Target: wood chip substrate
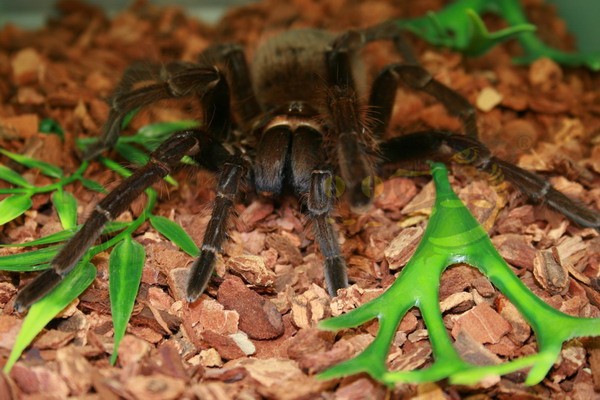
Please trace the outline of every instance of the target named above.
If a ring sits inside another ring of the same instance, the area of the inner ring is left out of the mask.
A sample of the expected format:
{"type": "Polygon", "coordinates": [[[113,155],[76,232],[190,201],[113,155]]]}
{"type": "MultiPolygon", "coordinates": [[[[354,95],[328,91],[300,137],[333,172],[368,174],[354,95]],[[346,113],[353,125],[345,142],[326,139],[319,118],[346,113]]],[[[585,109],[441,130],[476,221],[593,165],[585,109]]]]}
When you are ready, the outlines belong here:
{"type": "MultiPolygon", "coordinates": [[[[373,207],[357,215],[341,200],[334,216],[353,285],[332,299],[324,288],[322,258],[297,198],[266,199],[249,192],[240,198],[229,228],[229,239],[207,291],[196,303],[188,304],[183,295],[191,258],[145,223],[133,236],[145,249],[147,257],[135,308],[115,366],[109,364],[114,338],[108,294],[108,253],[101,253],[92,260],[98,271],[95,282],[38,336],[9,374],[0,375],[0,398],[47,399],[409,399],[591,399],[600,397],[600,337],[567,343],[545,381],[531,388],[523,385],[524,373],[516,373],[468,387],[439,382],[385,387],[364,374],[331,381],[316,380],[315,374],[362,351],[377,335],[377,322],[335,333],[318,330],[318,322],[354,308],[380,295],[402,270],[422,236],[435,194],[429,176],[382,178],[373,207]]],[[[291,28],[316,27],[336,32],[373,25],[389,19],[419,16],[442,7],[444,1],[340,0],[267,0],[231,10],[215,26],[190,18],[182,9],[153,6],[140,0],[111,19],[97,8],[78,1],[61,0],[44,28],[28,32],[10,24],[0,28],[0,148],[55,164],[70,173],[81,164],[75,144],[77,138],[98,136],[109,111],[108,99],[126,67],[135,62],[164,62],[179,60],[194,62],[211,43],[237,43],[246,46],[248,61],[262,38],[291,28]],[[39,122],[50,117],[64,129],[64,138],[38,132],[39,122]]],[[[481,139],[497,156],[545,176],[555,187],[598,211],[600,201],[600,75],[584,69],[562,67],[546,58],[524,67],[511,63],[521,48],[510,41],[475,59],[410,38],[421,64],[437,79],[459,92],[476,106],[481,139]]],[[[525,284],[539,297],[566,314],[600,318],[600,237],[596,231],[579,227],[544,206],[530,204],[511,186],[500,186],[470,166],[453,165],[450,182],[488,232],[498,250],[525,284]]],[[[536,345],[532,330],[513,305],[476,270],[466,265],[455,265],[445,272],[439,290],[445,324],[460,353],[476,363],[495,363],[535,353],[536,345]]],[[[187,167],[175,175],[179,185],[158,184],[159,200],[155,213],[177,222],[200,244],[215,196],[212,173],[187,167]]],[[[388,137],[425,129],[461,130],[461,123],[429,96],[400,88],[388,137]]],[[[415,309],[403,319],[389,353],[388,367],[395,370],[421,368],[432,363],[428,332],[415,309]]],[[[0,243],[22,243],[62,230],[48,193],[35,196],[32,208],[19,218],[0,227],[0,243]]],[[[34,275],[2,272],[0,276],[0,365],[4,365],[24,318],[13,309],[15,295],[34,275]]],[[[538,0],[521,1],[543,40],[557,48],[573,49],[573,40],[555,11],[538,0]]],[[[198,99],[163,102],[141,111],[123,134],[127,135],[152,122],[200,118],[198,99]]],[[[388,63],[400,61],[390,43],[376,43],[362,51],[367,83],[388,63]]],[[[66,188],[78,199],[80,223],[102,196],[77,183],[66,188]]],[[[97,162],[92,162],[85,175],[111,189],[121,178],[97,162]]],[[[53,180],[0,156],[0,162],[18,171],[31,183],[40,186],[53,180]]],[[[141,212],[145,199],[141,197],[119,219],[129,221],[141,212]]],[[[502,20],[492,16],[484,18],[492,31],[505,26],[502,20]]],[[[105,155],[131,168],[115,151],[105,155]]],[[[414,162],[404,168],[428,169],[425,163],[414,162]]],[[[25,250],[0,248],[0,256],[25,250]]]]}

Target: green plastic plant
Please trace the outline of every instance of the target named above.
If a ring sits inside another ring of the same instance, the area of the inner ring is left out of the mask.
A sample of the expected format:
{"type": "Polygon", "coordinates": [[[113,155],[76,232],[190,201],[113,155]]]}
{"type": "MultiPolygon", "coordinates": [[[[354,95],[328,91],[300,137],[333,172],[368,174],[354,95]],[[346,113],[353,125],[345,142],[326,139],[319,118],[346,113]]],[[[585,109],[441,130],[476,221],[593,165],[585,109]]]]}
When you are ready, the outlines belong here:
{"type": "MultiPolygon", "coordinates": [[[[113,235],[109,239],[89,249],[76,267],[57,288],[32,306],[24,320],[4,370],[9,371],[25,349],[49,322],[92,283],[96,275],[95,268],[90,261],[95,255],[114,246],[109,259],[109,289],[114,330],[114,347],[111,359],[112,364],[116,361],[119,343],[124,335],[131,315],[141,279],[145,256],[143,246],[133,240],[132,233],[148,220],[154,228],[190,255],[197,256],[200,251],[193,241],[179,225],[163,217],[152,214],[157,198],[156,190],[146,189],[147,204],[139,217],[128,223],[114,221],[108,224],[104,231],[105,236],[113,235]]],[[[77,230],[77,201],[65,188],[78,180],[89,189],[104,192],[102,185],[83,177],[89,164],[85,162],[72,174],[67,176],[56,166],[6,151],[0,150],[2,154],[25,167],[38,169],[42,174],[58,180],[54,183],[43,186],[34,186],[15,171],[0,164],[0,178],[16,187],[0,190],[0,194],[10,195],[0,202],[0,225],[7,223],[21,215],[32,206],[32,197],[41,193],[53,192],[51,198],[64,230],[42,238],[21,244],[0,245],[0,247],[39,247],[35,250],[0,257],[0,270],[23,272],[40,271],[51,267],[49,262],[57,253],[62,243],[72,237],[77,230]]],[[[116,146],[117,151],[127,160],[137,165],[147,162],[148,155],[162,140],[173,132],[197,125],[193,120],[149,125],[141,129],[134,135],[120,138],[116,146]],[[139,149],[135,144],[143,146],[145,151],[139,149]]],[[[100,161],[107,167],[126,177],[132,172],[110,159],[100,157],[100,161]]],[[[57,134],[63,130],[51,120],[43,120],[39,130],[57,134]]],[[[87,138],[78,142],[82,148],[91,143],[87,138]]],[[[166,181],[177,184],[172,178],[167,176],[166,181]]]]}
{"type": "Polygon", "coordinates": [[[380,321],[376,339],[358,356],[324,371],[318,377],[328,379],[364,372],[389,386],[399,382],[416,382],[435,381],[447,378],[454,384],[473,384],[487,377],[501,375],[531,367],[526,380],[527,385],[539,383],[545,376],[556,360],[564,342],[576,337],[600,335],[600,319],[591,319],[572,317],[552,308],[532,293],[511,270],[495,249],[487,234],[452,190],[448,180],[446,167],[442,164],[432,162],[431,167],[436,189],[436,199],[428,225],[418,248],[397,279],[380,297],[345,314],[320,322],[320,328],[334,331],[358,326],[376,318],[380,321]],[[536,336],[539,350],[537,354],[496,365],[480,366],[464,361],[454,348],[444,324],[439,306],[438,288],[442,273],[449,266],[458,263],[466,263],[479,269],[515,306],[530,324],[536,336]],[[401,320],[412,307],[418,307],[429,333],[434,360],[431,366],[422,370],[406,371],[388,371],[385,364],[388,350],[401,320]]]}
{"type": "Polygon", "coordinates": [[[430,12],[425,16],[411,19],[397,20],[398,24],[405,29],[410,31],[432,44],[457,50],[469,55],[477,56],[482,54],[501,42],[514,38],[519,42],[524,52],[523,56],[514,60],[518,63],[529,63],[541,57],[547,57],[563,65],[570,66],[584,66],[592,70],[600,70],[600,52],[586,54],[565,52],[551,47],[543,43],[534,32],[536,28],[529,23],[521,6],[519,0],[457,0],[438,12],[430,12]],[[501,16],[509,26],[499,31],[490,33],[481,18],[484,13],[491,13],[501,16]]]}

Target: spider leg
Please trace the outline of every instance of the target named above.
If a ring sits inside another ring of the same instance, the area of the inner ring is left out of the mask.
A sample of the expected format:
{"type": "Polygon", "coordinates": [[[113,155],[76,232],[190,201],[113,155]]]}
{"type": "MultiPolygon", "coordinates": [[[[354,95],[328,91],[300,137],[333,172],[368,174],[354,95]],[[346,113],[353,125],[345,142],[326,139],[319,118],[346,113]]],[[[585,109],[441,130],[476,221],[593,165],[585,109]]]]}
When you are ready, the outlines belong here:
{"type": "Polygon", "coordinates": [[[88,249],[97,239],[101,234],[105,225],[126,210],[134,199],[138,197],[144,190],[170,173],[176,167],[183,156],[197,153],[199,149],[198,137],[203,134],[197,130],[188,130],[175,133],[163,143],[151,154],[149,162],[120,184],[96,205],[93,212],[80,229],[63,247],[50,263],[51,268],[37,277],[22,289],[15,300],[15,308],[23,311],[58,285],[64,276],[71,271],[80,260],[88,249]]]}
{"type": "Polygon", "coordinates": [[[385,67],[375,79],[372,85],[369,102],[371,115],[375,121],[373,128],[374,134],[380,137],[384,134],[389,123],[395,100],[398,84],[401,83],[412,89],[425,92],[438,100],[450,114],[455,116],[462,120],[466,135],[474,138],[478,138],[478,133],[475,109],[466,98],[454,90],[436,80],[421,65],[399,64],[392,64],[385,67]]]}
{"type": "Polygon", "coordinates": [[[387,162],[394,162],[414,158],[433,157],[446,161],[453,159],[461,163],[467,163],[489,173],[497,179],[505,179],[512,183],[533,202],[543,202],[553,209],[563,214],[572,221],[581,226],[594,228],[600,231],[600,212],[587,208],[575,200],[571,199],[552,187],[550,183],[538,175],[520,168],[512,164],[494,157],[483,143],[472,137],[446,132],[427,131],[414,133],[389,139],[381,144],[382,157],[387,162]]]}
{"type": "Polygon", "coordinates": [[[326,170],[314,170],[311,174],[311,183],[306,204],[308,210],[307,214],[312,223],[316,239],[320,249],[325,259],[324,272],[328,293],[333,297],[337,296],[337,289],[348,287],[348,279],[345,261],[341,253],[337,237],[330,220],[330,215],[333,208],[334,191],[333,190],[333,176],[331,172],[326,170]]]}
{"type": "Polygon", "coordinates": [[[373,192],[374,178],[374,157],[376,144],[370,139],[370,135],[362,119],[362,114],[351,71],[350,53],[344,51],[330,51],[327,56],[329,78],[331,88],[328,94],[327,105],[330,116],[331,126],[328,134],[330,139],[336,144],[338,161],[340,174],[348,190],[348,198],[351,206],[358,211],[369,205],[373,192]]]}
{"type": "Polygon", "coordinates": [[[195,261],[192,266],[188,283],[186,296],[189,303],[193,302],[200,296],[205,289],[214,269],[217,254],[223,251],[221,247],[227,237],[226,231],[228,218],[232,209],[242,181],[246,173],[247,169],[246,163],[240,156],[231,156],[225,161],[219,174],[216,198],[212,212],[205,234],[201,248],[201,254],[195,261]]]}
{"type": "Polygon", "coordinates": [[[348,31],[337,38],[333,46],[333,52],[356,52],[368,43],[383,40],[391,40],[403,59],[404,63],[387,65],[375,79],[372,85],[369,102],[370,108],[370,114],[374,121],[372,128],[373,133],[380,138],[386,131],[390,118],[395,100],[398,84],[401,83],[414,90],[424,91],[440,101],[450,114],[460,118],[463,122],[466,134],[472,137],[478,137],[475,108],[461,95],[457,92],[436,80],[420,65],[409,44],[403,36],[403,32],[397,24],[392,21],[388,21],[381,24],[361,30],[348,31]]]}
{"type": "Polygon", "coordinates": [[[222,81],[222,74],[214,67],[201,66],[179,63],[171,63],[160,69],[159,74],[160,82],[130,90],[135,82],[147,80],[151,77],[154,77],[159,67],[155,66],[143,73],[139,71],[143,69],[139,66],[128,71],[116,91],[111,102],[111,108],[108,119],[103,127],[103,132],[98,143],[88,149],[84,155],[84,159],[92,159],[103,151],[112,147],[118,139],[124,117],[133,110],[164,99],[185,97],[194,94],[203,95],[212,89],[222,81]]]}
{"type": "Polygon", "coordinates": [[[328,292],[334,298],[337,294],[337,290],[349,286],[345,261],[341,254],[337,237],[330,216],[334,206],[335,193],[333,175],[328,168],[318,168],[323,164],[322,135],[315,130],[305,127],[298,127],[294,133],[290,153],[290,167],[292,184],[296,193],[306,206],[306,215],[312,223],[315,238],[325,259],[324,266],[325,279],[328,292]]]}
{"type": "Polygon", "coordinates": [[[250,77],[250,73],[243,49],[241,46],[234,44],[219,44],[208,47],[200,56],[200,62],[212,65],[222,66],[227,76],[227,80],[232,88],[234,107],[238,112],[243,126],[247,130],[251,127],[251,123],[260,115],[261,109],[253,89],[250,77]]]}

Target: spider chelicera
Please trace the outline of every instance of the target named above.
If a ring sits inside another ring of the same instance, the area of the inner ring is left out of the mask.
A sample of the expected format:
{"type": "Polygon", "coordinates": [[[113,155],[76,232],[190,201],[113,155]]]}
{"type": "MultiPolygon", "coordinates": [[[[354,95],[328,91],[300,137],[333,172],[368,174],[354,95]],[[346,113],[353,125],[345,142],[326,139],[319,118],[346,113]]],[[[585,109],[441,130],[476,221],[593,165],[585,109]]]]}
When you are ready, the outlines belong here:
{"type": "Polygon", "coordinates": [[[22,289],[16,301],[16,308],[24,309],[54,288],[77,263],[102,232],[104,225],[121,214],[145,189],[176,169],[184,155],[192,157],[198,165],[218,175],[216,198],[201,248],[201,254],[192,266],[187,289],[187,300],[192,303],[203,292],[212,274],[217,256],[225,242],[228,217],[244,182],[259,194],[278,195],[290,190],[299,198],[311,223],[323,257],[327,289],[331,296],[348,285],[346,267],[330,217],[334,207],[333,176],[340,176],[347,188],[345,196],[354,209],[364,208],[370,201],[368,186],[373,184],[378,168],[386,164],[412,158],[432,158],[447,161],[456,153],[471,151],[471,164],[488,173],[500,173],[533,201],[542,201],[580,225],[600,229],[600,215],[569,199],[540,177],[494,157],[478,139],[475,110],[464,97],[436,80],[416,61],[395,24],[385,23],[373,27],[337,35],[317,29],[293,30],[278,34],[260,44],[249,67],[242,48],[236,45],[214,45],[202,54],[202,63],[194,64],[179,62],[142,68],[133,66],[127,70],[113,97],[111,110],[100,141],[84,157],[91,158],[116,144],[123,118],[131,111],[163,99],[200,96],[203,112],[203,127],[176,132],[153,152],[149,162],[124,181],[97,204],[91,216],[51,262],[52,268],[44,272],[22,289]],[[399,84],[428,93],[442,103],[450,113],[462,120],[465,132],[461,134],[438,131],[418,132],[384,140],[399,84]],[[387,66],[375,77],[368,92],[359,52],[365,44],[380,40],[390,40],[405,61],[387,66]],[[138,88],[133,85],[158,76],[158,82],[138,88]],[[366,112],[362,99],[368,97],[366,112]]]}

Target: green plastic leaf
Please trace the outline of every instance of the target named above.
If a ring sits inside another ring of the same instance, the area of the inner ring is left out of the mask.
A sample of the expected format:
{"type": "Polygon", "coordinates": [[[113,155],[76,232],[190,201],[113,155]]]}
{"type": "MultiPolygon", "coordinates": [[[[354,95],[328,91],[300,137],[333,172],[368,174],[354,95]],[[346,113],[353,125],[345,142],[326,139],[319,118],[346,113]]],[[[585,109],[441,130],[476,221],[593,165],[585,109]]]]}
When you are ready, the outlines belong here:
{"type": "Polygon", "coordinates": [[[55,134],[59,136],[64,139],[64,132],[62,128],[59,123],[54,120],[50,118],[45,118],[40,121],[39,126],[38,128],[39,132],[46,133],[55,134]]]}
{"type": "Polygon", "coordinates": [[[103,156],[98,157],[98,158],[101,163],[108,168],[112,170],[125,177],[128,177],[132,175],[132,172],[118,163],[110,159],[103,156]]]}
{"type": "Polygon", "coordinates": [[[13,170],[5,166],[0,165],[0,179],[15,185],[27,188],[32,188],[33,186],[24,178],[19,174],[13,170]]]}
{"type": "Polygon", "coordinates": [[[107,193],[107,190],[99,183],[89,179],[83,178],[79,179],[82,184],[82,185],[88,189],[101,193],[107,193]]]}
{"type": "Polygon", "coordinates": [[[10,221],[11,221],[19,216],[29,209],[32,205],[32,201],[29,195],[12,195],[0,201],[0,226],[5,224],[10,221]]]}
{"type": "MultiPolygon", "coordinates": [[[[145,165],[149,159],[149,155],[135,147],[126,143],[117,143],[115,148],[120,155],[130,162],[137,165],[145,165]]],[[[176,180],[170,176],[167,176],[163,179],[173,186],[177,186],[178,184],[176,180]]]]}
{"type": "Polygon", "coordinates": [[[110,256],[109,263],[109,287],[112,317],[114,328],[114,345],[113,352],[111,356],[111,364],[115,363],[118,353],[118,347],[126,331],[127,325],[131,315],[140,284],[145,257],[144,247],[132,239],[131,236],[126,236],[123,241],[116,245],[110,256]]]}
{"type": "Polygon", "coordinates": [[[63,190],[58,190],[52,194],[51,198],[55,208],[56,208],[59,218],[64,229],[71,229],[77,226],[77,202],[74,196],[70,193],[63,190]]]}
{"type": "Polygon", "coordinates": [[[469,41],[464,49],[464,53],[471,56],[478,56],[484,54],[495,46],[511,39],[516,38],[523,33],[528,32],[534,32],[536,29],[535,25],[529,24],[520,24],[508,27],[492,33],[490,33],[479,15],[474,11],[470,9],[466,11],[469,18],[472,29],[472,35],[469,39],[469,41]]]}
{"type": "Polygon", "coordinates": [[[121,125],[121,129],[126,129],[137,114],[139,112],[140,108],[139,107],[132,110],[125,115],[122,120],[121,125]]]}
{"type": "Polygon", "coordinates": [[[76,268],[69,274],[65,278],[54,290],[31,307],[24,321],[10,355],[3,369],[5,373],[9,373],[15,363],[26,348],[52,319],[66,307],[84,291],[93,281],[96,275],[96,268],[90,263],[86,261],[78,264],[76,268]]]}
{"type": "Polygon", "coordinates": [[[17,271],[19,272],[34,271],[46,269],[42,264],[47,264],[57,253],[62,246],[57,245],[23,253],[13,254],[0,257],[0,270],[7,271],[17,271]]]}
{"type": "Polygon", "coordinates": [[[65,241],[71,238],[77,230],[77,227],[71,229],[60,231],[38,239],[23,243],[4,244],[0,245],[0,248],[5,247],[31,247],[43,245],[56,243],[65,241]]]}
{"type": "Polygon", "coordinates": [[[145,165],[149,159],[149,155],[135,147],[129,144],[121,142],[118,142],[115,147],[118,153],[125,159],[133,164],[140,165],[145,165]]]}
{"type": "Polygon", "coordinates": [[[486,379],[530,368],[525,383],[530,386],[539,383],[553,366],[559,356],[564,342],[577,337],[600,336],[600,318],[582,318],[570,316],[553,308],[536,296],[514,273],[495,249],[486,232],[452,190],[447,175],[447,170],[443,164],[432,163],[431,167],[436,189],[436,198],[429,222],[417,249],[396,280],[381,296],[345,314],[322,321],[319,325],[322,329],[337,330],[355,327],[374,319],[379,319],[379,328],[376,337],[363,352],[351,359],[336,365],[319,374],[319,378],[328,379],[365,372],[382,383],[393,386],[400,382],[423,382],[447,379],[453,384],[471,385],[486,379]],[[478,365],[463,359],[454,346],[446,327],[439,304],[439,288],[441,276],[447,267],[460,263],[466,263],[480,270],[513,304],[532,328],[537,339],[538,353],[498,364],[478,365]],[[388,371],[386,363],[388,352],[402,318],[413,307],[418,308],[428,331],[434,362],[421,370],[388,371]]]}
{"type": "Polygon", "coordinates": [[[139,129],[137,133],[129,138],[131,140],[142,145],[150,151],[155,150],[163,141],[173,133],[177,131],[198,127],[201,124],[197,121],[191,120],[179,120],[181,121],[165,122],[161,122],[147,125],[139,129]]]}
{"type": "Polygon", "coordinates": [[[191,256],[196,257],[200,254],[199,249],[192,239],[180,225],[164,217],[152,215],[150,218],[151,225],[163,235],[191,256]]]}
{"type": "Polygon", "coordinates": [[[48,163],[25,156],[19,154],[13,153],[3,149],[0,149],[0,153],[25,166],[38,169],[44,174],[50,177],[57,178],[63,177],[63,173],[60,168],[48,163]]]}

